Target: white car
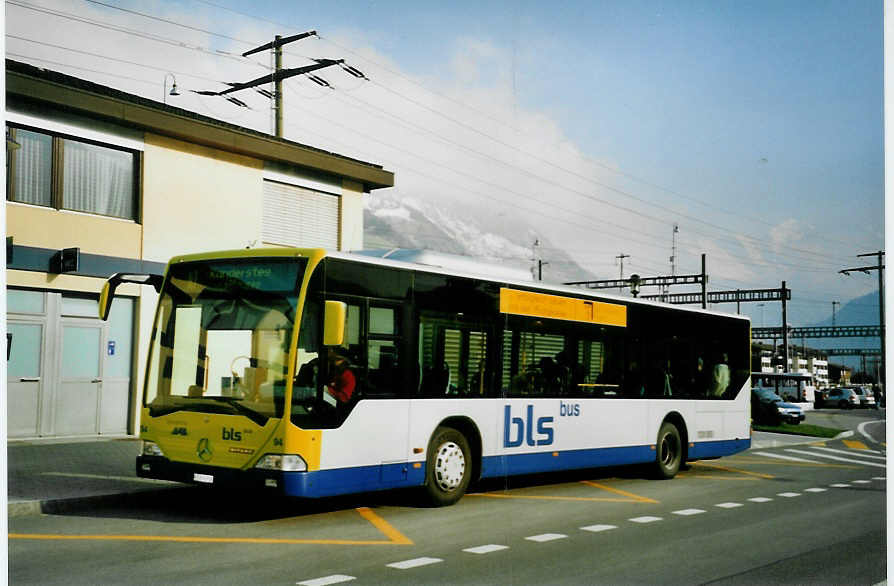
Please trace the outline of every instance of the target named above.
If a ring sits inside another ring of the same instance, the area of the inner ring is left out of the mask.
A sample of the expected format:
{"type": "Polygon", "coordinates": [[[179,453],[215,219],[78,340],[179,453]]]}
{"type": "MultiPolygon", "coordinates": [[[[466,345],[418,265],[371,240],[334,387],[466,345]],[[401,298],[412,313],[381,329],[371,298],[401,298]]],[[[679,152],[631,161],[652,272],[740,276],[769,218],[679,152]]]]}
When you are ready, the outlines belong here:
{"type": "Polygon", "coordinates": [[[858,395],[860,402],[860,407],[875,407],[876,402],[871,390],[866,388],[858,387],[853,387],[852,390],[858,395]]]}

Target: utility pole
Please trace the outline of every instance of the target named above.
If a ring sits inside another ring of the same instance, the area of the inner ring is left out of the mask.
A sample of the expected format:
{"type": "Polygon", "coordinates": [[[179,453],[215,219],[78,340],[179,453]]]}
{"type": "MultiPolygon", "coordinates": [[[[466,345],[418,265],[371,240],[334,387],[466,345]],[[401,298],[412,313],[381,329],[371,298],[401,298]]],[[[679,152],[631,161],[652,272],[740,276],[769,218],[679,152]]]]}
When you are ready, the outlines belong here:
{"type": "Polygon", "coordinates": [[[540,255],[539,248],[541,245],[540,240],[536,238],[532,246],[532,256],[531,260],[536,263],[536,270],[532,265],[532,274],[536,277],[538,281],[542,281],[542,269],[544,265],[548,265],[549,263],[542,260],[542,256],[540,255]]]}
{"type": "Polygon", "coordinates": [[[784,348],[784,361],[783,372],[789,372],[789,329],[787,321],[787,307],[785,290],[786,292],[786,282],[782,280],[781,288],[783,293],[782,298],[782,337],[784,348]]]}
{"type": "Polygon", "coordinates": [[[880,250],[874,253],[866,253],[857,255],[857,257],[866,257],[877,256],[877,264],[874,266],[868,266],[844,269],[838,272],[849,276],[852,271],[859,271],[868,274],[870,270],[878,271],[879,303],[880,348],[881,348],[879,381],[884,391],[885,390],[886,370],[886,358],[885,354],[886,342],[884,315],[884,290],[883,271],[885,267],[883,263],[884,251],[880,250]]]}
{"type": "Polygon", "coordinates": [[[706,255],[704,252],[701,256],[701,273],[702,305],[702,309],[707,309],[707,284],[706,261],[706,255]]]}
{"type": "Polygon", "coordinates": [[[836,301],[832,301],[832,326],[834,327],[836,324],[836,306],[840,306],[840,302],[836,301]]]}
{"type": "MultiPolygon", "coordinates": [[[[278,138],[282,138],[283,130],[282,81],[291,77],[308,73],[335,65],[340,65],[343,70],[356,78],[367,79],[365,75],[355,68],[345,64],[343,59],[334,60],[330,59],[313,59],[314,64],[302,67],[286,69],[282,69],[282,46],[317,34],[314,30],[287,37],[276,35],[272,42],[252,49],[241,55],[245,57],[269,49],[273,50],[274,60],[274,65],[272,73],[246,82],[236,83],[226,83],[231,87],[221,91],[193,91],[198,94],[212,96],[227,96],[226,99],[239,106],[247,107],[245,103],[228,94],[244,89],[253,88],[266,83],[274,83],[274,89],[272,97],[274,101],[274,135],[278,138]]],[[[312,81],[325,87],[331,87],[328,82],[316,76],[309,76],[312,81]]],[[[264,95],[271,97],[269,92],[258,90],[264,95]]]]}
{"type": "MultiPolygon", "coordinates": [[[[623,253],[621,253],[614,258],[618,259],[620,262],[620,273],[619,280],[623,280],[623,267],[624,259],[629,257],[631,256],[623,253]]],[[[619,291],[621,291],[621,288],[619,288],[619,291]]]]}

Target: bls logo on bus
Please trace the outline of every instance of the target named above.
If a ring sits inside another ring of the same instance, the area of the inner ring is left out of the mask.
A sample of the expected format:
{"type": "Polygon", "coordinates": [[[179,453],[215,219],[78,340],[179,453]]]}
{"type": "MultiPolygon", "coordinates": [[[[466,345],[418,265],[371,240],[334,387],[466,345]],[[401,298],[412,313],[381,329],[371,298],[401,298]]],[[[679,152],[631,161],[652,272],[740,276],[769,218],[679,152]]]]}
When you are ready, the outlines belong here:
{"type": "Polygon", "coordinates": [[[242,433],[232,428],[228,429],[223,427],[222,432],[222,439],[240,442],[242,441],[242,433]]]}
{"type": "Polygon", "coordinates": [[[554,430],[552,425],[554,418],[551,416],[536,418],[536,431],[537,437],[534,436],[535,431],[534,406],[529,404],[526,408],[526,417],[512,417],[511,405],[505,405],[504,410],[504,447],[519,447],[524,441],[528,446],[551,445],[554,440],[554,430]]]}

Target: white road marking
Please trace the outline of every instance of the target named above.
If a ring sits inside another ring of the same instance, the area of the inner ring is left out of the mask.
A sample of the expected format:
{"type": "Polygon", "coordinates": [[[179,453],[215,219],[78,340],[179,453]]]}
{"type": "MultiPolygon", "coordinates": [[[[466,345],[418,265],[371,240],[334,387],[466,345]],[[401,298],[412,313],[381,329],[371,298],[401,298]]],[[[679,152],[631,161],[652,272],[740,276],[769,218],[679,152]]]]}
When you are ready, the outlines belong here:
{"type": "Polygon", "coordinates": [[[769,502],[773,500],[772,498],[764,497],[755,497],[747,499],[749,500],[749,501],[757,503],[764,503],[769,502]]]}
{"type": "Polygon", "coordinates": [[[850,484],[842,483],[834,483],[836,484],[832,484],[829,486],[836,488],[850,488],[851,486],[850,484]]]}
{"type": "Polygon", "coordinates": [[[801,496],[801,494],[797,492],[786,492],[782,493],[778,493],[778,497],[779,496],[787,498],[792,498],[796,497],[801,496]]]}
{"type": "Polygon", "coordinates": [[[655,522],[663,520],[661,517],[647,516],[638,517],[629,519],[631,522],[643,524],[655,522]]]}
{"type": "Polygon", "coordinates": [[[821,453],[809,452],[793,449],[785,450],[794,453],[803,454],[839,461],[855,464],[878,467],[882,468],[886,468],[886,464],[880,464],[875,462],[863,461],[854,459],[844,458],[834,456],[821,453]]]}
{"type": "Polygon", "coordinates": [[[524,538],[527,540],[536,542],[540,543],[547,542],[555,540],[567,538],[567,535],[563,534],[551,533],[542,534],[531,536],[524,538]]]}
{"type": "Polygon", "coordinates": [[[683,509],[685,510],[674,511],[673,514],[683,516],[688,516],[700,514],[707,511],[700,509],[683,509]]]}
{"type": "Polygon", "coordinates": [[[463,549],[464,552],[479,554],[485,554],[503,550],[510,548],[504,545],[488,544],[490,545],[485,545],[471,548],[463,549]]]}
{"type": "Polygon", "coordinates": [[[295,583],[299,586],[327,586],[351,581],[356,579],[355,577],[346,575],[333,575],[295,583]]]}
{"type": "Polygon", "coordinates": [[[724,503],[716,504],[715,506],[720,508],[729,509],[735,508],[743,506],[741,503],[731,502],[726,502],[724,503]]]}
{"type": "Polygon", "coordinates": [[[810,492],[815,493],[824,492],[828,490],[825,488],[813,487],[815,488],[809,488],[805,489],[805,492],[810,492]]]}
{"type": "Polygon", "coordinates": [[[857,431],[862,435],[874,443],[879,443],[875,438],[868,433],[865,429],[868,425],[883,423],[883,421],[877,421],[869,421],[861,423],[858,427],[857,431]]]}
{"type": "Polygon", "coordinates": [[[873,455],[878,453],[867,450],[844,450],[817,446],[812,449],[821,450],[825,452],[829,452],[875,459],[883,460],[887,459],[885,455],[873,455]]]}
{"type": "Polygon", "coordinates": [[[872,482],[868,480],[855,480],[851,482],[854,484],[869,484],[872,482]]]}
{"type": "Polygon", "coordinates": [[[592,525],[579,528],[584,531],[595,532],[600,532],[615,529],[617,528],[617,526],[611,525],[604,525],[599,524],[595,525],[592,525]]]}
{"type": "Polygon", "coordinates": [[[873,477],[872,480],[875,480],[882,481],[886,480],[886,477],[873,477]]]}
{"type": "Polygon", "coordinates": [[[766,452],[756,452],[753,454],[757,455],[775,458],[791,461],[811,463],[819,463],[818,461],[812,460],[779,454],[766,452]]]}
{"type": "Polygon", "coordinates": [[[433,564],[443,562],[443,560],[438,558],[420,557],[422,558],[417,558],[400,562],[391,563],[386,565],[388,567],[404,570],[433,564]]]}

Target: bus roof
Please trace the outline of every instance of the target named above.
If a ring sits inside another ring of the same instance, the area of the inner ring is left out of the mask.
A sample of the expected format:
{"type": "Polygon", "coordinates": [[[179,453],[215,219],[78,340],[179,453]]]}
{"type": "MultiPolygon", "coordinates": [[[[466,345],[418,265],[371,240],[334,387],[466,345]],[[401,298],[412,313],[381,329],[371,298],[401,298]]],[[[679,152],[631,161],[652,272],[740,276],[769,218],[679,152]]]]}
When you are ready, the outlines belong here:
{"type": "Polygon", "coordinates": [[[287,256],[304,257],[323,256],[366,264],[469,278],[478,279],[555,294],[569,294],[596,299],[604,299],[632,304],[734,318],[749,321],[747,316],[697,308],[681,306],[605,293],[598,293],[578,287],[534,281],[527,277],[527,271],[508,271],[504,267],[469,257],[429,251],[414,251],[425,263],[398,260],[382,251],[356,251],[346,252],[312,248],[268,247],[262,248],[239,249],[181,255],[171,259],[170,263],[209,260],[217,258],[248,258],[256,256],[287,256]],[[448,262],[453,256],[465,262],[455,263],[448,262]],[[489,272],[496,267],[503,270],[498,274],[489,272]],[[515,273],[506,276],[507,272],[515,273]]]}

